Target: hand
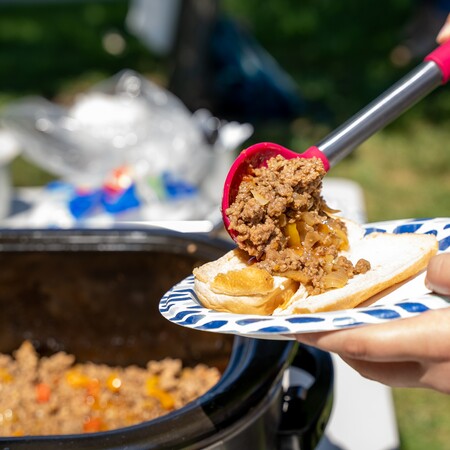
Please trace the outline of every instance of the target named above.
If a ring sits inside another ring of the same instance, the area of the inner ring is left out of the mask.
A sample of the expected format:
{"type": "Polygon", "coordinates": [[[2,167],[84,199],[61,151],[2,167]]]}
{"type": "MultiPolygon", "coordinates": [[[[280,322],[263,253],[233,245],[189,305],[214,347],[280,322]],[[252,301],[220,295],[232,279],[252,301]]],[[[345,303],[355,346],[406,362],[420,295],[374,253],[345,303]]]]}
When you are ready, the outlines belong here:
{"type": "MultiPolygon", "coordinates": [[[[297,341],[336,353],[363,376],[393,387],[422,387],[431,388],[450,395],[450,308],[426,312],[410,319],[404,319],[382,324],[331,332],[302,334],[297,336],[297,341]]],[[[442,294],[450,294],[450,253],[435,256],[430,262],[427,273],[427,286],[442,294]]]]}
{"type": "Polygon", "coordinates": [[[426,278],[425,283],[428,289],[437,293],[444,295],[450,295],[450,253],[445,253],[434,256],[430,261],[428,265],[426,278]]]}
{"type": "Polygon", "coordinates": [[[437,43],[441,44],[445,42],[450,39],[450,14],[449,14],[445,23],[441,29],[436,39],[437,43]]]}

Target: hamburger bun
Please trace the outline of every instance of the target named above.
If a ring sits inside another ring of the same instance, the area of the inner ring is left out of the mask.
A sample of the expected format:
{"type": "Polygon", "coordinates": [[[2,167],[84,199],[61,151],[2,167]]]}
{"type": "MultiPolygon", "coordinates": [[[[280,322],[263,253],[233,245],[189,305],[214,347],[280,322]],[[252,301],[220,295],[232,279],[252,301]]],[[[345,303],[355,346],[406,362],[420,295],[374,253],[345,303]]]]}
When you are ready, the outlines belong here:
{"type": "Polygon", "coordinates": [[[299,284],[293,280],[285,277],[272,276],[264,270],[255,268],[248,260],[249,258],[244,251],[235,248],[218,259],[203,265],[193,270],[194,278],[194,289],[201,303],[207,308],[219,311],[231,312],[239,314],[251,314],[270,315],[275,309],[283,306],[299,289],[299,284]]]}
{"type": "Polygon", "coordinates": [[[402,234],[381,233],[377,232],[364,236],[364,229],[358,225],[349,221],[345,221],[348,231],[349,249],[341,253],[354,263],[363,258],[369,261],[371,268],[365,273],[360,273],[351,278],[344,287],[328,290],[318,295],[309,295],[304,286],[290,278],[279,276],[273,276],[264,270],[257,267],[247,253],[239,249],[235,249],[216,260],[194,269],[194,288],[201,303],[207,308],[240,314],[251,314],[270,315],[311,313],[353,308],[385,289],[406,280],[424,270],[431,258],[438,250],[437,240],[434,235],[408,233],[402,234]]]}
{"type": "Polygon", "coordinates": [[[330,290],[318,295],[308,296],[298,290],[291,298],[288,305],[276,309],[273,314],[286,314],[311,313],[353,308],[387,288],[404,281],[424,270],[432,256],[437,253],[438,245],[435,236],[426,234],[401,234],[373,233],[353,243],[352,247],[347,256],[353,262],[362,257],[370,261],[371,268],[368,272],[352,277],[344,287],[330,290]]]}

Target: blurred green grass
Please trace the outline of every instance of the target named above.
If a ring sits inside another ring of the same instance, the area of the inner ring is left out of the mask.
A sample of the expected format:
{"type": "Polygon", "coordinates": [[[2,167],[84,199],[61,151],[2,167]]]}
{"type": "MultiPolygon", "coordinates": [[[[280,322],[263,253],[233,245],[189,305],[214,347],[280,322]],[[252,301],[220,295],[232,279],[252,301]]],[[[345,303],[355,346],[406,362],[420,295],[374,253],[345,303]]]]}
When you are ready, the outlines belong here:
{"type": "MultiPolygon", "coordinates": [[[[363,188],[366,205],[367,218],[370,222],[396,219],[450,216],[450,153],[449,149],[450,135],[450,119],[436,123],[422,116],[417,116],[413,111],[409,111],[395,124],[375,134],[331,170],[327,176],[347,178],[356,182],[363,188]]],[[[331,130],[327,127],[315,124],[307,120],[300,119],[289,128],[267,128],[258,131],[251,141],[266,140],[273,140],[300,152],[319,141],[331,130]]]]}
{"type": "Polygon", "coordinates": [[[450,436],[450,396],[422,389],[394,389],[393,392],[398,423],[400,432],[401,450],[445,450],[449,448],[450,436]]]}
{"type": "Polygon", "coordinates": [[[374,221],[407,218],[449,216],[450,198],[450,152],[444,147],[450,138],[450,123],[436,125],[423,119],[414,119],[409,123],[400,129],[387,130],[372,137],[357,150],[357,155],[349,158],[331,170],[330,175],[353,179],[361,185],[365,193],[368,221],[374,221]]]}

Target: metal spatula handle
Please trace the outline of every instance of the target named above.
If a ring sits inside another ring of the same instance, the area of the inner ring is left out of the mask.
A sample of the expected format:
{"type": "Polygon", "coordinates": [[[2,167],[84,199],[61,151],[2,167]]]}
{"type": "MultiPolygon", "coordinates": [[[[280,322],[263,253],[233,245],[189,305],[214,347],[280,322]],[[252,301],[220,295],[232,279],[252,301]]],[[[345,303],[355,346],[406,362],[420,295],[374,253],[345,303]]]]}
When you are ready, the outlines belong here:
{"type": "Polygon", "coordinates": [[[422,63],[381,95],[318,143],[317,147],[325,154],[331,166],[333,166],[369,137],[401,115],[405,111],[440,85],[445,84],[450,78],[450,42],[446,42],[428,55],[422,63]]]}

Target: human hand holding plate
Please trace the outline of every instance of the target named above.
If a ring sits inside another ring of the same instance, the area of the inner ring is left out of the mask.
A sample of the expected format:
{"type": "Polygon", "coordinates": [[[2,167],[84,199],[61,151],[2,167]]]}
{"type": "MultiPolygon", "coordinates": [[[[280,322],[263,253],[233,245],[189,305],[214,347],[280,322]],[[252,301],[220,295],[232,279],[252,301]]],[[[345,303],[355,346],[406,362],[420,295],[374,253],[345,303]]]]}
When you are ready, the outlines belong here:
{"type": "MultiPolygon", "coordinates": [[[[364,377],[374,380],[393,387],[413,387],[430,388],[450,395],[450,355],[448,343],[450,339],[450,307],[442,310],[430,311],[405,320],[371,326],[333,332],[327,332],[300,334],[296,336],[298,341],[337,354],[364,377]]],[[[448,294],[450,287],[450,254],[435,256],[435,261],[440,260],[439,264],[444,264],[447,272],[447,286],[442,285],[448,294]],[[447,258],[438,258],[443,256],[447,258]]]]}

